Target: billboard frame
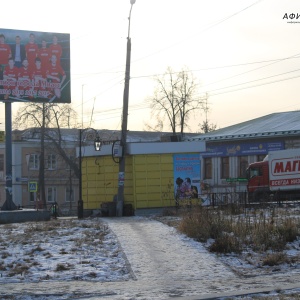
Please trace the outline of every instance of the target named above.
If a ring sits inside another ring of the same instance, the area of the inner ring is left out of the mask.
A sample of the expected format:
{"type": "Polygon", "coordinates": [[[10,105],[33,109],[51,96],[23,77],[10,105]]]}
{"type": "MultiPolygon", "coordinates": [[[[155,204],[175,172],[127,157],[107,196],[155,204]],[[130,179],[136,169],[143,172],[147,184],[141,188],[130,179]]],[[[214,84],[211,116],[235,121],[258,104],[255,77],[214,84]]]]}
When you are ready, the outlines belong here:
{"type": "Polygon", "coordinates": [[[71,103],[71,89],[70,58],[70,33],[45,32],[24,30],[6,29],[0,28],[0,101],[5,102],[25,102],[48,103],[71,103]],[[15,50],[17,38],[21,41],[18,53],[19,55],[15,55],[17,51],[15,50]],[[14,60],[14,67],[18,69],[13,70],[8,60],[14,60]],[[48,57],[43,54],[43,44],[46,46],[48,57]],[[24,60],[28,60],[28,67],[24,69],[24,60]],[[41,71],[36,67],[40,59],[41,71]]]}

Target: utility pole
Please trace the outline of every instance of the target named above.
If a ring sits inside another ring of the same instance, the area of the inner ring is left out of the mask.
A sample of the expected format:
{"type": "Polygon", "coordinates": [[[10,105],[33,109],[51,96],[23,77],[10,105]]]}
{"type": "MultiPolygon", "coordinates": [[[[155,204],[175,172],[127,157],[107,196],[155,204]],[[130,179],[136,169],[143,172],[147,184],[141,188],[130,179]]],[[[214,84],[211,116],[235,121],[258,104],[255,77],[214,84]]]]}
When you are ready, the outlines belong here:
{"type": "Polygon", "coordinates": [[[129,21],[128,27],[127,46],[126,59],[125,82],[123,98],[123,104],[122,123],[121,138],[120,145],[122,153],[122,156],[119,163],[118,186],[117,204],[116,209],[116,213],[117,217],[121,217],[123,215],[124,195],[125,168],[126,146],[127,132],[128,114],[129,92],[130,71],[131,49],[130,27],[131,13],[133,5],[135,2],[135,0],[130,0],[131,6],[128,19],[129,21]]]}

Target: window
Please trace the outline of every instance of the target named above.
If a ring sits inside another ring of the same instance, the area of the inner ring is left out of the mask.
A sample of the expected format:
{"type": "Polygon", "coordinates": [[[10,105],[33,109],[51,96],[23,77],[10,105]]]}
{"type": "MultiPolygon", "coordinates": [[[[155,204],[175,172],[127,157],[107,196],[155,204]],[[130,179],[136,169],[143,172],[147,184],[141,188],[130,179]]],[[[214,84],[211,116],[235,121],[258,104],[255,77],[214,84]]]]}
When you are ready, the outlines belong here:
{"type": "Polygon", "coordinates": [[[74,192],[73,188],[67,187],[65,190],[65,201],[68,202],[74,202],[74,192]]]}
{"type": "Polygon", "coordinates": [[[37,154],[30,154],[29,163],[29,169],[32,170],[38,170],[39,168],[39,155],[37,154]]]}
{"type": "Polygon", "coordinates": [[[56,202],[56,187],[48,187],[47,192],[47,202],[56,202]]]}
{"type": "Polygon", "coordinates": [[[30,202],[38,201],[37,200],[37,193],[35,192],[30,192],[30,202]]]}
{"type": "MultiPolygon", "coordinates": [[[[66,170],[71,170],[70,164],[68,164],[65,160],[66,170]]],[[[75,161],[75,157],[72,155],[69,156],[70,161],[74,162],[75,161]]]]}
{"type": "Polygon", "coordinates": [[[257,155],[257,162],[262,161],[263,161],[266,156],[267,155],[257,155]]]}
{"type": "Polygon", "coordinates": [[[240,156],[239,158],[238,156],[239,170],[238,175],[239,177],[246,178],[246,172],[248,165],[248,157],[246,156],[240,156]]]}
{"type": "Polygon", "coordinates": [[[55,170],[56,168],[56,155],[54,154],[49,154],[47,158],[47,166],[48,170],[55,170]]]}
{"type": "Polygon", "coordinates": [[[204,158],[204,179],[212,179],[212,158],[204,158]]]}
{"type": "Polygon", "coordinates": [[[4,155],[2,154],[0,154],[0,171],[4,171],[4,155]]]}
{"type": "Polygon", "coordinates": [[[263,175],[262,168],[260,167],[252,167],[248,169],[247,178],[248,180],[252,178],[257,176],[261,176],[263,175]]]}
{"type": "Polygon", "coordinates": [[[229,157],[221,157],[221,178],[224,179],[229,178],[229,157]]]}

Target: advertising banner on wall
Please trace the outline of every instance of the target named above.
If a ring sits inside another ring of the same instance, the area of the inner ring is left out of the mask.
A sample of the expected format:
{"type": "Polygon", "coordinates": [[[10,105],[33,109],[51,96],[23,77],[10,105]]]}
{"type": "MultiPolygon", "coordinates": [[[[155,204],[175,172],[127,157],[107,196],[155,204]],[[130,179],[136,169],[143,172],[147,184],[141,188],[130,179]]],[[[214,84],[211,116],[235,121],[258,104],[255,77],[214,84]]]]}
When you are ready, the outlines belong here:
{"type": "Polygon", "coordinates": [[[0,29],[0,101],[35,102],[71,103],[70,67],[70,34],[60,33],[5,29],[0,29]]]}
{"type": "Polygon", "coordinates": [[[207,147],[206,152],[200,154],[204,157],[223,156],[233,156],[254,155],[259,155],[268,154],[268,152],[273,151],[284,150],[284,143],[280,141],[277,142],[266,142],[240,143],[232,144],[207,147]]]}
{"type": "Polygon", "coordinates": [[[174,183],[175,199],[187,199],[198,198],[198,194],[201,194],[200,188],[201,172],[201,163],[199,154],[173,154],[174,176],[174,183]]]}

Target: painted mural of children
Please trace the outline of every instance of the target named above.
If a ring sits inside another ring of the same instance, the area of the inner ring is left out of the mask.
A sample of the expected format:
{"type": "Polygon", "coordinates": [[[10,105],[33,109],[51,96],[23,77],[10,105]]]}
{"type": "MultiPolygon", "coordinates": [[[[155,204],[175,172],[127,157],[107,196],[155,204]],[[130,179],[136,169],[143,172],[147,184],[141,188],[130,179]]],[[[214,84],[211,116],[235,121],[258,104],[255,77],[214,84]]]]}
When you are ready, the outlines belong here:
{"type": "Polygon", "coordinates": [[[180,199],[182,196],[182,189],[183,179],[179,177],[176,180],[176,190],[175,197],[176,199],[180,199]]]}

